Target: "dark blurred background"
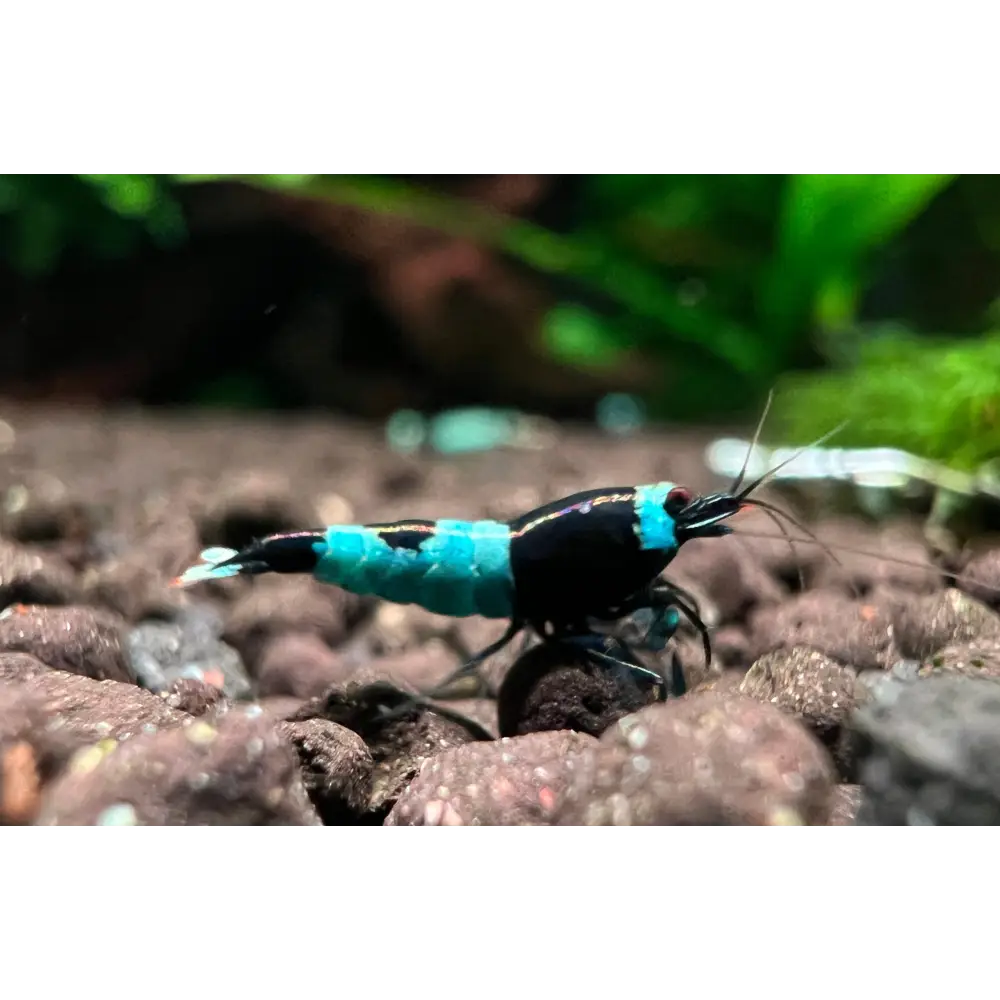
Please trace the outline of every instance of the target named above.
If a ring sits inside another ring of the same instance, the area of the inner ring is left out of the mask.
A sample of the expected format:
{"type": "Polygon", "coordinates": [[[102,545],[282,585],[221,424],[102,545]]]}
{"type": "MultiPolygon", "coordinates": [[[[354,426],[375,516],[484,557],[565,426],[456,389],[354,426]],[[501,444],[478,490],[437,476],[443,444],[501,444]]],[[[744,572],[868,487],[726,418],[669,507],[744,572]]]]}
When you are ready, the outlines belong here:
{"type": "MultiPolygon", "coordinates": [[[[404,407],[430,413],[471,404],[517,408],[552,417],[589,420],[607,393],[628,393],[652,420],[707,424],[756,411],[768,390],[794,374],[805,388],[846,373],[856,383],[899,362],[892,386],[915,388],[893,402],[880,388],[865,405],[896,414],[877,434],[921,450],[908,436],[909,407],[926,407],[927,395],[966,394],[975,418],[953,434],[982,433],[977,462],[997,443],[993,357],[980,354],[992,340],[1000,293],[1000,177],[970,175],[382,175],[0,175],[0,396],[22,400],[325,410],[382,420],[404,407]],[[957,359],[953,381],[931,386],[941,357],[957,359]],[[903,372],[918,354],[923,367],[903,372]]],[[[845,394],[827,391],[821,420],[837,420],[845,394]]],[[[947,459],[951,445],[923,447],[947,459]]]]}

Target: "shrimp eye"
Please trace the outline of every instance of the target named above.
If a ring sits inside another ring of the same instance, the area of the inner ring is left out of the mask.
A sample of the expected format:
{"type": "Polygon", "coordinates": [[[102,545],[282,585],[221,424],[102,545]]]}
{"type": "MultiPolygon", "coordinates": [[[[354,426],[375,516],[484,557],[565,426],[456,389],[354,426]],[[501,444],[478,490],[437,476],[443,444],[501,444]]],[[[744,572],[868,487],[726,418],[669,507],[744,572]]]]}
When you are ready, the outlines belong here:
{"type": "Polygon", "coordinates": [[[663,506],[668,513],[676,513],[683,509],[692,503],[695,498],[692,491],[682,486],[675,486],[668,492],[663,506]]]}

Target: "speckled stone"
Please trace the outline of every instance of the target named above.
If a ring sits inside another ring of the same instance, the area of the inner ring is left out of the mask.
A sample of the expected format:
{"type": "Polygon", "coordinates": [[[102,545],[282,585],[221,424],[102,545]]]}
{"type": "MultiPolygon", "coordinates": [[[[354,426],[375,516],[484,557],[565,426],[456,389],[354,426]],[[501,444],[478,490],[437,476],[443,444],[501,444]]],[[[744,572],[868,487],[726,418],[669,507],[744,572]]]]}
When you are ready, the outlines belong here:
{"type": "Polygon", "coordinates": [[[489,743],[473,743],[444,752],[424,762],[417,775],[400,796],[385,822],[389,825],[545,825],[550,824],[557,801],[572,775],[577,757],[584,749],[598,745],[592,736],[569,731],[530,734],[489,743]]]}
{"type": "Polygon", "coordinates": [[[320,822],[300,779],[298,759],[291,745],[275,731],[269,720],[260,715],[248,716],[242,707],[228,713],[214,725],[196,719],[183,729],[141,735],[120,745],[111,740],[75,755],[62,775],[45,790],[39,825],[104,825],[112,821],[120,823],[123,817],[137,825],[316,825],[320,822]]]}
{"type": "Polygon", "coordinates": [[[884,669],[897,655],[894,644],[893,624],[888,611],[873,604],[851,599],[833,591],[811,591],[796,596],[783,604],[759,609],[750,619],[751,649],[754,660],[771,651],[793,649],[797,647],[813,649],[842,664],[857,669],[884,669]]]}
{"type": "Polygon", "coordinates": [[[278,723],[278,730],[294,747],[298,756],[306,789],[325,825],[339,825],[355,821],[367,811],[371,790],[373,763],[371,754],[361,737],[344,727],[323,719],[311,719],[306,721],[278,723]]]}
{"type": "Polygon", "coordinates": [[[849,715],[855,705],[857,672],[814,650],[800,647],[766,654],[753,664],[740,685],[741,693],[760,701],[769,703],[798,717],[815,732],[827,732],[840,726],[849,715]]]}
{"type": "Polygon", "coordinates": [[[27,653],[54,669],[96,679],[134,682],[134,676],[123,648],[123,620],[109,612],[100,612],[84,607],[12,606],[0,614],[0,651],[27,653]]]}
{"type": "Polygon", "coordinates": [[[581,755],[556,816],[560,825],[756,825],[825,824],[828,818],[830,793],[834,784],[834,766],[824,747],[804,726],[781,710],[749,698],[705,691],[644,709],[619,721],[600,738],[600,746],[581,755]]]}
{"type": "Polygon", "coordinates": [[[946,646],[975,640],[1000,639],[1000,616],[981,602],[957,589],[952,588],[936,594],[911,600],[898,606],[893,613],[897,645],[902,655],[923,660],[933,656],[946,646]]]}

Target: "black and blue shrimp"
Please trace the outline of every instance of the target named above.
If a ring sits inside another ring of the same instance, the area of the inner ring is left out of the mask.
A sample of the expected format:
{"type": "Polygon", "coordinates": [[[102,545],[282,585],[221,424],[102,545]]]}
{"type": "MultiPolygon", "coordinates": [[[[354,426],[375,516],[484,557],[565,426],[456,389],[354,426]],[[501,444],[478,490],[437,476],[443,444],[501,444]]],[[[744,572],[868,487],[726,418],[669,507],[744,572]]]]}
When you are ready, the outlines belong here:
{"type": "Polygon", "coordinates": [[[214,548],[203,551],[202,560],[174,582],[181,587],[209,580],[271,572],[310,574],[316,579],[360,595],[369,595],[452,617],[480,616],[510,621],[504,636],[474,656],[438,688],[469,672],[528,627],[544,639],[580,641],[598,658],[614,659],[593,647],[594,621],[612,623],[641,610],[653,612],[658,645],[666,644],[684,613],[702,633],[708,658],[711,654],[707,631],[690,599],[682,590],[658,578],[687,539],[726,536],[732,530],[721,523],[749,504],[744,494],[722,493],[702,497],[674,482],[589,490],[540,506],[507,523],[494,520],[405,520],[389,523],[346,525],[272,535],[239,550],[214,548]]]}

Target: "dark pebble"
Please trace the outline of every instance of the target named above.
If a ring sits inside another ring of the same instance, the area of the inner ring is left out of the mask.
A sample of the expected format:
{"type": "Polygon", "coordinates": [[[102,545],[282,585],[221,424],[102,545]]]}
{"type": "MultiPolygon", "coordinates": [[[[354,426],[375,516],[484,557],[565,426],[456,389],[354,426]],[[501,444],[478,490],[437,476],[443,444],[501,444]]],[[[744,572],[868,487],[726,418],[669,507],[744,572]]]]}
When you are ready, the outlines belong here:
{"type": "Polygon", "coordinates": [[[198,518],[198,528],[203,546],[224,546],[240,550],[255,540],[272,534],[316,527],[320,520],[312,504],[301,499],[292,488],[287,476],[260,472],[249,472],[226,479],[205,501],[198,518]]]}
{"type": "Polygon", "coordinates": [[[497,697],[498,726],[501,737],[518,736],[537,732],[569,730],[598,736],[617,720],[657,700],[663,689],[663,684],[623,667],[595,663],[571,644],[547,642],[536,646],[523,655],[506,675],[497,697]]]}
{"type": "Polygon", "coordinates": [[[323,697],[310,700],[287,720],[295,722],[324,717],[361,735],[375,760],[368,812],[383,820],[404,788],[413,778],[424,760],[448,749],[481,739],[491,739],[490,735],[446,715],[447,709],[414,704],[407,700],[405,690],[370,671],[362,671],[347,684],[330,689],[323,697]]]}
{"type": "Polygon", "coordinates": [[[857,821],[861,825],[1000,825],[1000,681],[941,674],[908,682],[895,681],[881,689],[878,697],[856,711],[851,724],[860,737],[859,772],[864,794],[857,821]]]}
{"type": "Polygon", "coordinates": [[[159,694],[169,707],[196,717],[221,714],[229,708],[229,701],[221,689],[204,681],[183,677],[175,680],[159,694]]]}
{"type": "Polygon", "coordinates": [[[325,825],[342,825],[355,822],[367,812],[371,794],[373,763],[371,754],[361,737],[344,727],[323,719],[311,719],[304,721],[279,723],[278,730],[294,747],[298,755],[305,787],[322,820],[325,825]]]}
{"type": "Polygon", "coordinates": [[[0,540],[0,610],[13,604],[34,605],[65,605],[74,603],[80,596],[74,573],[70,565],[57,556],[38,550],[0,540]]]}

